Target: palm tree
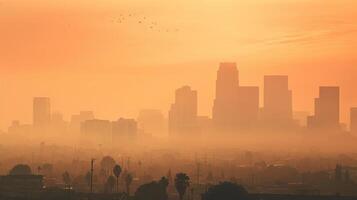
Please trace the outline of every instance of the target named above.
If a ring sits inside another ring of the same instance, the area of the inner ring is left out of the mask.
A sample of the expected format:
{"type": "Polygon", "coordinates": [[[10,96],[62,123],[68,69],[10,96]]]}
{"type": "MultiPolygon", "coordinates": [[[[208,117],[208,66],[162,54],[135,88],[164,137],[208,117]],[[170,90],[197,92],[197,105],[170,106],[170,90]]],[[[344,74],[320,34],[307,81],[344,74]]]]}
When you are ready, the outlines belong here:
{"type": "Polygon", "coordinates": [[[125,178],[125,182],[127,191],[127,195],[130,196],[130,186],[133,180],[133,178],[131,174],[129,173],[128,173],[125,178]]]}
{"type": "Polygon", "coordinates": [[[117,192],[119,192],[119,177],[122,171],[122,169],[119,165],[115,165],[113,169],[113,172],[116,177],[117,181],[116,179],[117,183],[117,192]]]}
{"type": "Polygon", "coordinates": [[[177,174],[176,175],[175,182],[175,186],[177,191],[179,195],[179,199],[182,200],[183,200],[184,194],[185,196],[186,191],[190,184],[190,180],[189,176],[188,176],[184,173],[179,173],[177,174]]]}

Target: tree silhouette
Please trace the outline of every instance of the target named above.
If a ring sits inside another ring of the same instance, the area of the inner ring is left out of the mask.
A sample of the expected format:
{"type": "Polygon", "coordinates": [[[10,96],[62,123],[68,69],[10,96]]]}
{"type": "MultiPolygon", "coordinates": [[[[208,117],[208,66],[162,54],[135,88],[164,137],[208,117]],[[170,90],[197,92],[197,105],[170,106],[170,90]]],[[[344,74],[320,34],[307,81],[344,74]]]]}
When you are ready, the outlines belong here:
{"type": "Polygon", "coordinates": [[[117,188],[117,192],[119,192],[119,177],[122,171],[122,169],[119,165],[115,165],[113,169],[113,172],[116,177],[117,188]]]}
{"type": "Polygon", "coordinates": [[[247,191],[241,186],[234,183],[228,182],[224,182],[217,185],[210,187],[207,192],[202,195],[202,200],[246,200],[248,195],[247,191]]]}
{"type": "Polygon", "coordinates": [[[112,176],[109,176],[106,183],[107,189],[109,189],[109,192],[113,192],[115,185],[116,180],[114,176],[110,175],[112,176]]]}
{"type": "Polygon", "coordinates": [[[62,175],[63,182],[65,183],[65,188],[70,188],[71,180],[70,175],[66,170],[62,175]]]}
{"type": "Polygon", "coordinates": [[[112,170],[116,163],[114,159],[113,158],[109,156],[104,156],[106,157],[103,157],[100,163],[101,167],[104,171],[105,172],[105,176],[109,176],[112,170]]]}
{"type": "Polygon", "coordinates": [[[129,172],[125,177],[125,182],[128,196],[130,196],[130,186],[133,180],[133,178],[131,174],[129,172]]]}
{"type": "Polygon", "coordinates": [[[27,165],[23,164],[19,164],[15,166],[9,171],[9,175],[31,175],[32,173],[31,168],[27,165]]]}
{"type": "Polygon", "coordinates": [[[163,178],[159,181],[154,181],[150,183],[145,184],[140,186],[135,193],[134,200],[168,200],[167,187],[167,181],[163,181],[168,179],[163,178]]]}
{"type": "Polygon", "coordinates": [[[176,173],[175,183],[175,187],[179,195],[180,200],[182,200],[186,192],[186,191],[190,184],[190,180],[189,176],[188,176],[184,173],[178,173],[177,175],[176,173]]]}
{"type": "Polygon", "coordinates": [[[166,188],[169,186],[169,179],[166,177],[162,177],[159,182],[160,184],[166,188]]]}

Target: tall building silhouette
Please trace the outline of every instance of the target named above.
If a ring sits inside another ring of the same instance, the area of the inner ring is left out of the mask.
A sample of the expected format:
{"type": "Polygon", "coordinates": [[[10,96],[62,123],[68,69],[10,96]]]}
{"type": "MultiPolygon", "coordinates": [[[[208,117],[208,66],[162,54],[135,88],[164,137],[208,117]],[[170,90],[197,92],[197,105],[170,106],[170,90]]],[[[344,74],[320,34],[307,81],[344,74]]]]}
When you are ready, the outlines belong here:
{"type": "Polygon", "coordinates": [[[319,88],[319,97],[315,99],[315,111],[314,116],[309,116],[308,119],[308,127],[311,128],[318,128],[322,129],[335,130],[340,128],[340,91],[339,87],[329,87],[325,86],[319,88]]]}
{"type": "Polygon", "coordinates": [[[216,94],[213,107],[212,114],[213,123],[215,127],[218,131],[233,131],[237,128],[238,112],[238,108],[237,103],[239,83],[239,77],[237,68],[236,63],[221,63],[218,70],[217,74],[216,87],[216,94]]]}
{"type": "Polygon", "coordinates": [[[176,90],[175,95],[175,102],[171,106],[169,113],[169,130],[170,134],[186,134],[195,132],[197,129],[197,91],[193,90],[188,86],[184,86],[176,90]]]}
{"type": "Polygon", "coordinates": [[[264,76],[264,102],[263,119],[265,123],[269,126],[278,127],[282,127],[291,125],[292,121],[292,92],[289,88],[288,83],[288,76],[283,76],[273,75],[271,76],[264,76]]]}
{"type": "Polygon", "coordinates": [[[51,121],[51,111],[50,98],[46,97],[35,97],[33,100],[33,123],[34,127],[39,128],[43,128],[48,127],[51,121]]]}
{"type": "Polygon", "coordinates": [[[353,107],[355,108],[351,108],[350,111],[350,132],[353,134],[357,134],[357,107],[353,107]]]}

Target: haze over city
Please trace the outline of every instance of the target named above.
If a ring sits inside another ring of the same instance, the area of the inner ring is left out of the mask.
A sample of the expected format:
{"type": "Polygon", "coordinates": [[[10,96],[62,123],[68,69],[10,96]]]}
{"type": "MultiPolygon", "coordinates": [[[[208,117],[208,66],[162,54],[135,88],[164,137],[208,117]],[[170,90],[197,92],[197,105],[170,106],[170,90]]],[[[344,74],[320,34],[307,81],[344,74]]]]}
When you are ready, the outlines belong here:
{"type": "Polygon", "coordinates": [[[0,0],[0,199],[63,200],[227,200],[328,200],[332,199],[351,200],[357,198],[357,94],[354,89],[357,84],[357,2],[353,0],[128,0],[57,1],[37,0],[0,0]]]}

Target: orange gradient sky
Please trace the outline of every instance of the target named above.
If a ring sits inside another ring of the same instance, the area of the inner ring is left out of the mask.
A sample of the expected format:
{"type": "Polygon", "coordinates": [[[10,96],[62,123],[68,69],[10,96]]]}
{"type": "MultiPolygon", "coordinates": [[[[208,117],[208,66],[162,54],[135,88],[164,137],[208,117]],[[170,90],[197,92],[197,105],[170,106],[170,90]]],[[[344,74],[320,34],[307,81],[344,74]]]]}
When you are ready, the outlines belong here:
{"type": "Polygon", "coordinates": [[[219,61],[236,61],[239,66],[241,85],[262,85],[264,74],[287,74],[290,78],[290,87],[293,91],[295,110],[313,111],[313,100],[318,94],[318,85],[341,85],[342,109],[341,116],[344,121],[348,121],[348,107],[357,105],[357,95],[355,88],[357,81],[357,1],[351,0],[175,0],[168,1],[156,0],[84,0],[62,1],[36,0],[0,0],[0,128],[5,130],[13,118],[27,123],[31,122],[32,107],[32,96],[51,96],[53,109],[62,112],[68,120],[70,115],[81,110],[93,110],[98,118],[136,117],[139,110],[145,108],[160,108],[165,114],[173,100],[174,90],[183,85],[188,84],[199,91],[199,114],[210,115],[214,92],[215,77],[219,61]]]}

